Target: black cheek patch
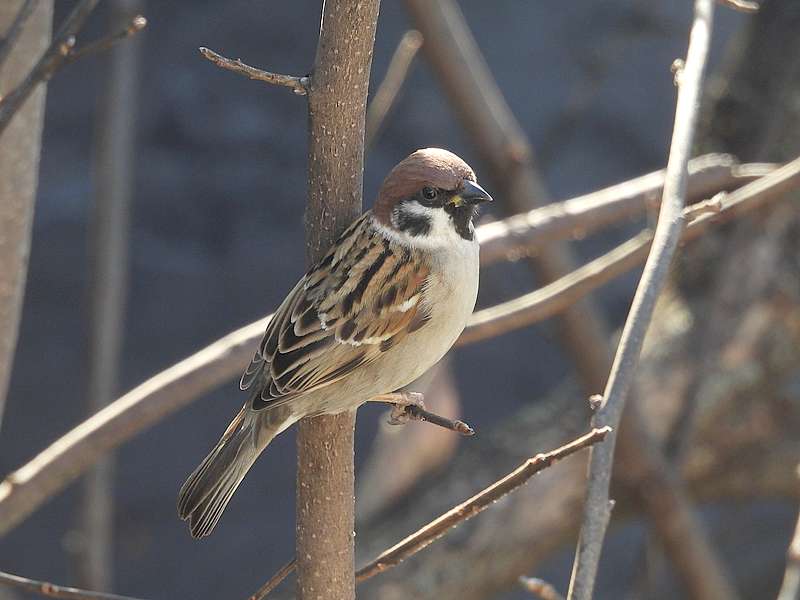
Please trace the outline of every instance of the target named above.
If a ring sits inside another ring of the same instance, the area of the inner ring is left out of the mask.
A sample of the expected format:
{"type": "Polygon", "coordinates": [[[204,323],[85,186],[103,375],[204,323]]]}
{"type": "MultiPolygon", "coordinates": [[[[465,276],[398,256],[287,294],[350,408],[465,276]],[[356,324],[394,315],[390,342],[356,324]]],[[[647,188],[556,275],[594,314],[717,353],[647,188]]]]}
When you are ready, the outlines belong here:
{"type": "Polygon", "coordinates": [[[432,226],[429,218],[425,215],[416,214],[406,211],[401,206],[397,209],[396,216],[396,225],[397,229],[413,236],[427,235],[430,231],[432,226]]]}

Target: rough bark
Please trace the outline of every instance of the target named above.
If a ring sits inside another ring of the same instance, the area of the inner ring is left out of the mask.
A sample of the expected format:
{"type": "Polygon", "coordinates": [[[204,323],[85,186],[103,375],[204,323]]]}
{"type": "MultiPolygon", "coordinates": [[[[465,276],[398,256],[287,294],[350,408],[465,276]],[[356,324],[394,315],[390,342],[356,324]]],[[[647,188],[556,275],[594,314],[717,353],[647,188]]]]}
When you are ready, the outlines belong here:
{"type": "MultiPolygon", "coordinates": [[[[27,272],[34,207],[37,187],[46,88],[43,84],[29,97],[0,138],[0,424],[2,420],[16,346],[27,272]]],[[[5,96],[21,82],[49,45],[52,19],[52,0],[41,1],[28,20],[0,73],[0,96],[5,96]]],[[[23,0],[6,0],[0,4],[0,31],[6,32],[23,4],[23,0]]]]}
{"type": "MultiPolygon", "coordinates": [[[[364,139],[366,103],[375,33],[380,0],[328,0],[324,6],[317,54],[308,92],[309,112],[309,193],[306,222],[308,261],[318,260],[334,240],[361,213],[364,139]]],[[[354,561],[354,487],[353,442],[355,411],[334,416],[323,416],[301,421],[298,433],[297,518],[297,593],[300,600],[322,598],[355,599],[354,561]]]]}

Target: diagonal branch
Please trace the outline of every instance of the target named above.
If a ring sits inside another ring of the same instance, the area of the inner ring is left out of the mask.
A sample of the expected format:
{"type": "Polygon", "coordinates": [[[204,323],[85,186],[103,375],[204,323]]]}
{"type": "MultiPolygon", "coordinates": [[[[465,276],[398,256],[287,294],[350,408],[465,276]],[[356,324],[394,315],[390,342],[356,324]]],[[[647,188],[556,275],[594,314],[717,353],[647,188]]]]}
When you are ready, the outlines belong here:
{"type": "MultiPolygon", "coordinates": [[[[610,425],[616,428],[620,421],[628,392],[631,386],[645,336],[651,320],[656,301],[666,282],[673,255],[680,239],[684,224],[682,213],[685,201],[690,153],[693,141],[710,42],[715,0],[696,0],[694,17],[685,67],[681,74],[674,128],[660,213],[652,246],[627,319],[604,393],[604,402],[592,420],[596,426],[610,425]]],[[[568,595],[569,600],[590,600],[593,596],[595,580],[603,543],[610,516],[609,493],[615,438],[612,433],[609,444],[592,450],[582,525],[568,595]]]]}
{"type": "Polygon", "coordinates": [[[558,461],[580,450],[591,446],[605,439],[612,431],[610,427],[595,428],[586,434],[559,448],[550,452],[536,455],[526,461],[513,471],[461,504],[453,508],[384,552],[360,569],[356,575],[357,581],[361,582],[396,565],[429,545],[459,524],[473,517],[495,502],[524,484],[534,475],[558,461]]]}
{"type": "Polygon", "coordinates": [[[563,596],[556,590],[554,586],[543,580],[538,578],[520,577],[519,582],[523,589],[529,592],[535,597],[541,600],[564,600],[563,596]]]}
{"type": "Polygon", "coordinates": [[[53,39],[51,45],[19,86],[0,100],[0,136],[4,132],[14,115],[25,102],[35,88],[41,83],[47,81],[64,62],[75,43],[75,35],[82,27],[97,4],[100,0],[81,0],[72,10],[53,39]]]}
{"type": "Polygon", "coordinates": [[[307,95],[310,82],[309,76],[300,77],[280,74],[267,71],[250,66],[239,59],[233,60],[225,57],[205,47],[200,47],[199,51],[205,58],[217,66],[244,76],[250,79],[260,81],[274,85],[282,86],[290,88],[296,95],[307,95]]]}
{"type": "MultiPolygon", "coordinates": [[[[508,494],[519,488],[537,473],[551,466],[555,463],[581,450],[603,441],[611,432],[611,427],[593,428],[587,433],[556,449],[546,453],[541,453],[527,460],[509,474],[490,485],[464,502],[454,507],[382,553],[356,572],[356,581],[360,583],[401,563],[443,536],[453,528],[478,514],[508,494]]],[[[289,561],[249,600],[261,600],[285,578],[292,570],[293,561],[289,561]],[[258,594],[266,589],[266,593],[258,594]]]]}
{"type": "Polygon", "coordinates": [[[147,24],[147,19],[141,15],[137,15],[131,19],[125,27],[118,31],[101,38],[69,53],[65,59],[63,64],[70,64],[86,57],[101,53],[108,50],[118,42],[133,36],[145,28],[147,24]]]}
{"type": "Polygon", "coordinates": [[[2,69],[12,50],[29,17],[33,14],[39,0],[25,0],[11,24],[0,41],[0,70],[2,69]]]}
{"type": "Polygon", "coordinates": [[[135,598],[114,594],[98,592],[63,586],[47,582],[35,580],[3,572],[0,572],[0,586],[23,590],[29,593],[51,598],[58,598],[68,600],[138,600],[135,598]]]}
{"type": "Polygon", "coordinates": [[[385,75],[373,97],[367,109],[365,139],[365,147],[369,148],[373,144],[385,121],[387,115],[392,108],[407,77],[411,66],[417,54],[423,43],[422,35],[417,30],[409,30],[404,34],[391,59],[385,75]]]}
{"type": "MultiPolygon", "coordinates": [[[[503,260],[514,260],[552,241],[586,236],[605,226],[643,215],[648,208],[657,206],[662,193],[665,172],[661,170],[576,198],[552,204],[480,226],[475,230],[481,246],[481,264],[485,266],[503,260]]],[[[698,202],[722,191],[731,191],[775,170],[776,166],[768,164],[753,164],[739,165],[731,155],[709,154],[690,160],[687,196],[690,204],[698,202]]]]}

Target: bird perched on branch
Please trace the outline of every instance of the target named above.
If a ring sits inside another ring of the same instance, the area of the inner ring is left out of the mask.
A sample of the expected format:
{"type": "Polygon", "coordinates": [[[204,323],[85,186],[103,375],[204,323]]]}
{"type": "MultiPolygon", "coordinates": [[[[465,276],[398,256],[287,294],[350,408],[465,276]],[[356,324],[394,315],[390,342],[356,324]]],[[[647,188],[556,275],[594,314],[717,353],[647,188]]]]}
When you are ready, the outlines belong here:
{"type": "Polygon", "coordinates": [[[478,289],[479,251],[472,222],[478,204],[492,199],[477,183],[473,170],[460,158],[446,150],[431,148],[416,151],[397,165],[384,180],[373,209],[356,220],[338,239],[323,258],[307,272],[277,309],[251,362],[241,379],[240,388],[251,394],[217,444],[182,486],[178,499],[179,517],[188,520],[193,537],[208,536],[254,461],[274,437],[303,417],[344,412],[372,399],[390,397],[399,402],[414,402],[412,395],[391,393],[414,381],[443,357],[463,331],[475,304],[478,289]]]}

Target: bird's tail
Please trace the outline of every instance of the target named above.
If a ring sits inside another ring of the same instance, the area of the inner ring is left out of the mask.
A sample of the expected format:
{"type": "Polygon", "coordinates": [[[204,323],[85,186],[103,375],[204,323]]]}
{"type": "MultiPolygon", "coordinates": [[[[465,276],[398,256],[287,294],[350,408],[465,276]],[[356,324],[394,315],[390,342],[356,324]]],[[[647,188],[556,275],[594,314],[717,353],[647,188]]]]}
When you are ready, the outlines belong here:
{"type": "Polygon", "coordinates": [[[289,412],[278,406],[273,410],[253,411],[248,402],[233,420],[217,444],[188,478],[178,493],[178,512],[181,520],[188,520],[192,536],[198,538],[211,534],[225,508],[243,479],[259,455],[275,436],[291,425],[297,419],[289,412]]]}

